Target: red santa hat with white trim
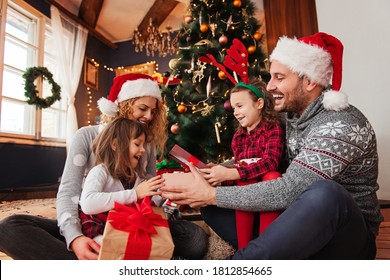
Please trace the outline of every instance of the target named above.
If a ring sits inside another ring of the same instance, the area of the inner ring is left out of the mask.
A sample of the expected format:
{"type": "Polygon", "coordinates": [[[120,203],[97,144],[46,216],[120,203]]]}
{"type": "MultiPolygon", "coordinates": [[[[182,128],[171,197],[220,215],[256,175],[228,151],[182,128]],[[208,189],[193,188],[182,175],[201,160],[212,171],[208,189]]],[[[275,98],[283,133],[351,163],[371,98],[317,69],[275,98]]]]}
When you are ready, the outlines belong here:
{"type": "Polygon", "coordinates": [[[281,37],[278,42],[270,57],[271,62],[275,60],[284,65],[294,72],[301,76],[305,76],[312,81],[328,89],[331,84],[331,89],[325,90],[324,95],[323,104],[326,109],[339,111],[349,106],[347,95],[340,91],[342,80],[342,69],[343,47],[342,43],[336,38],[323,32],[319,32],[313,35],[300,38],[293,38],[281,37]]]}
{"type": "Polygon", "coordinates": [[[138,97],[143,97],[147,96],[154,97],[161,101],[162,99],[160,89],[156,81],[151,77],[147,75],[143,74],[136,74],[130,73],[115,77],[107,99],[103,97],[97,101],[98,107],[102,113],[108,116],[116,116],[118,112],[118,103],[122,102],[126,100],[138,97]]]}

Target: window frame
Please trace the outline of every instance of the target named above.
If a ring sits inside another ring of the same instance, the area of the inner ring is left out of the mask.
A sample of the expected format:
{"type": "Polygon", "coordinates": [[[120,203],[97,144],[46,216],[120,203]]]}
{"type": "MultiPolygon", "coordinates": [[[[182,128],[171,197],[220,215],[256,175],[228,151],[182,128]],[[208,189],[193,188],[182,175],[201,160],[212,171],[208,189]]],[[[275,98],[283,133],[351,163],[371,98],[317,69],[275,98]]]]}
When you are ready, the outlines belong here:
{"type": "MultiPolygon", "coordinates": [[[[23,1],[19,0],[7,0],[2,1],[2,5],[0,12],[1,29],[0,30],[0,109],[4,99],[12,100],[12,97],[8,97],[2,96],[3,82],[3,74],[5,69],[4,60],[4,56],[6,36],[5,29],[7,12],[9,7],[24,14],[27,14],[36,20],[37,24],[37,33],[36,37],[37,41],[36,47],[37,51],[36,57],[37,65],[34,66],[44,66],[45,50],[45,44],[46,26],[51,24],[51,20],[39,11],[23,1]]],[[[46,109],[41,110],[35,107],[31,109],[35,111],[35,118],[32,130],[34,131],[32,135],[0,131],[0,143],[8,143],[34,145],[47,146],[66,147],[66,135],[64,134],[64,138],[41,137],[43,129],[42,124],[42,111],[46,109]]],[[[65,114],[65,120],[66,118],[66,105],[61,107],[55,107],[45,108],[58,112],[57,116],[61,119],[61,114],[65,114]]],[[[38,91],[42,92],[43,85],[41,81],[36,84],[38,91]]],[[[66,100],[66,96],[62,94],[62,99],[66,100]]],[[[17,99],[16,102],[24,102],[17,99]]],[[[66,133],[66,126],[63,131],[66,133]]]]}

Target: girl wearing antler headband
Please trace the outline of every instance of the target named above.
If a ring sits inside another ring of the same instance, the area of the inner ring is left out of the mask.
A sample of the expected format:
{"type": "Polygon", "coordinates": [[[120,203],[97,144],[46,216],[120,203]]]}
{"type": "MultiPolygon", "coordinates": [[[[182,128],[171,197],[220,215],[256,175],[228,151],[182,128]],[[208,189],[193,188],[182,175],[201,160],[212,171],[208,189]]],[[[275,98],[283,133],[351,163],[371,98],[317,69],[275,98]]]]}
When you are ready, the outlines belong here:
{"type": "MultiPolygon", "coordinates": [[[[232,168],[218,165],[205,169],[200,170],[206,174],[205,177],[211,185],[217,185],[223,182],[224,185],[231,185],[231,180],[237,180],[239,185],[245,185],[267,179],[277,171],[283,155],[284,147],[284,132],[278,121],[278,114],[273,110],[274,102],[273,97],[265,90],[266,86],[261,80],[250,84],[239,82],[231,91],[230,101],[234,111],[234,115],[237,120],[239,125],[237,130],[233,137],[232,144],[232,148],[234,156],[234,165],[232,168]]],[[[260,214],[259,227],[259,231],[253,231],[253,226],[255,222],[255,212],[236,211],[236,224],[238,247],[240,249],[245,247],[249,241],[253,239],[253,233],[261,233],[267,225],[275,219],[279,214],[278,212],[269,212],[260,214]]],[[[206,211],[202,212],[207,215],[206,211]]]]}

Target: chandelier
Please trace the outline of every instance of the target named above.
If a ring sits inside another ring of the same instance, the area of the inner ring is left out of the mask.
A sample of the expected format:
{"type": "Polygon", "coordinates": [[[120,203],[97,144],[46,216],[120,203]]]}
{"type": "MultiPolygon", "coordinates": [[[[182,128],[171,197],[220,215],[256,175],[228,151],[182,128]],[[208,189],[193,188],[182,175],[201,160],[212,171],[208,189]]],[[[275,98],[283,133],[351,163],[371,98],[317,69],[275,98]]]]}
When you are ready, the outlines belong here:
{"type": "Polygon", "coordinates": [[[145,49],[147,56],[155,56],[156,53],[160,57],[165,57],[168,55],[172,55],[175,53],[176,49],[177,38],[172,40],[172,27],[168,25],[166,28],[167,31],[161,32],[159,31],[157,26],[153,25],[153,20],[151,17],[147,29],[147,37],[143,39],[142,33],[136,28],[133,35],[132,44],[135,45],[135,52],[141,52],[145,49]]]}

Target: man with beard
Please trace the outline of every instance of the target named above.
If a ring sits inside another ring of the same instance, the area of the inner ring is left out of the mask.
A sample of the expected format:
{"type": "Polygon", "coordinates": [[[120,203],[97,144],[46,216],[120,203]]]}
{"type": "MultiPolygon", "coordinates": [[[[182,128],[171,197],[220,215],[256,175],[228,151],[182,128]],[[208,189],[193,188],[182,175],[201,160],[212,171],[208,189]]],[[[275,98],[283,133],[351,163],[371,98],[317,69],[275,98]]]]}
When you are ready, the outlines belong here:
{"type": "Polygon", "coordinates": [[[376,193],[379,187],[377,183],[378,171],[378,159],[375,133],[367,118],[357,109],[348,103],[346,95],[341,93],[343,45],[338,39],[325,33],[318,33],[300,39],[281,37],[270,58],[271,63],[271,78],[266,89],[273,94],[275,101],[275,109],[280,112],[286,112],[286,132],[287,154],[289,165],[282,178],[257,183],[243,187],[235,186],[212,187],[192,165],[191,170],[196,179],[187,185],[178,187],[166,186],[162,188],[163,196],[179,204],[188,204],[193,207],[201,207],[203,218],[217,234],[232,245],[237,247],[237,237],[235,233],[235,209],[247,211],[284,211],[260,236],[256,236],[246,247],[236,252],[230,259],[374,259],[376,254],[375,238],[378,233],[379,225],[383,218],[380,212],[376,193]]]}

